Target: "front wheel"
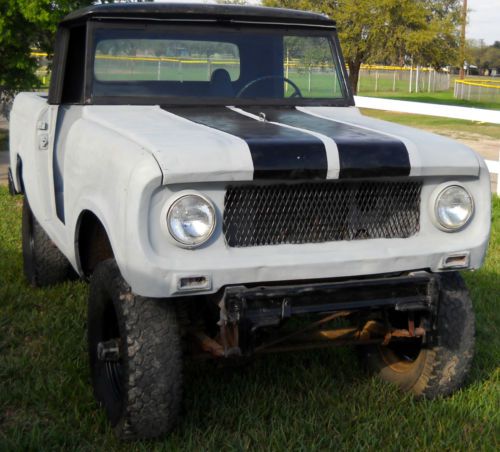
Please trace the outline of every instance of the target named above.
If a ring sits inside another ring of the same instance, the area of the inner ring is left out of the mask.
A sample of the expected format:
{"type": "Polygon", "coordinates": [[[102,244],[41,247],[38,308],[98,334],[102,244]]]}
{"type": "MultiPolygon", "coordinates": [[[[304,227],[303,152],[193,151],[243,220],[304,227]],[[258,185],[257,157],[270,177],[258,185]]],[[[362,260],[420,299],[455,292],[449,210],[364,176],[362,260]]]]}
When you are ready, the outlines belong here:
{"type": "Polygon", "coordinates": [[[472,303],[464,281],[458,273],[446,273],[441,276],[441,285],[437,323],[437,339],[433,345],[424,345],[418,340],[399,342],[385,346],[370,346],[363,349],[362,354],[368,368],[383,379],[396,384],[402,389],[419,396],[431,399],[441,396],[446,396],[451,394],[462,386],[470,369],[474,353],[475,333],[475,323],[472,303]]]}
{"type": "Polygon", "coordinates": [[[168,301],[144,298],[135,295],[122,277],[115,260],[111,259],[100,263],[91,277],[88,307],[88,342],[91,373],[95,396],[105,409],[108,418],[118,437],[125,440],[153,438],[164,435],[172,429],[177,419],[180,407],[182,377],[180,340],[175,309],[168,301]]]}

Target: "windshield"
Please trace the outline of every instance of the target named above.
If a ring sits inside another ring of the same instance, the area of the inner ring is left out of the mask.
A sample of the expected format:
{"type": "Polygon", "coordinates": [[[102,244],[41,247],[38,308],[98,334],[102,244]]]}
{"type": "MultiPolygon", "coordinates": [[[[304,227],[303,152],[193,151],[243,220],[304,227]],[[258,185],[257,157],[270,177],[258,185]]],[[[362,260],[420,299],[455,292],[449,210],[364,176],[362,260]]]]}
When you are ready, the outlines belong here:
{"type": "Polygon", "coordinates": [[[202,26],[197,27],[183,26],[170,29],[140,29],[98,28],[95,32],[95,41],[93,59],[93,97],[118,97],[156,99],[181,103],[187,98],[218,100],[226,104],[237,104],[239,100],[272,101],[276,102],[283,101],[299,105],[305,100],[340,100],[346,98],[343,74],[330,31],[299,31],[272,29],[233,29],[202,26]]]}

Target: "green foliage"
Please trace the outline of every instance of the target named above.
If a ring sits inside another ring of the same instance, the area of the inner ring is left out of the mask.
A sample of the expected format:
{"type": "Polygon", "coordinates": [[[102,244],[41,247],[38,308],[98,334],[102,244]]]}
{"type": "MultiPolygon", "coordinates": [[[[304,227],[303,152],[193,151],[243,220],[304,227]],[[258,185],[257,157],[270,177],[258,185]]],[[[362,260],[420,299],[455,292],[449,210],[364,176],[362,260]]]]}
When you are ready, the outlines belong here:
{"type": "Polygon", "coordinates": [[[16,89],[22,89],[30,87],[36,84],[37,80],[35,75],[36,65],[36,61],[30,57],[30,47],[34,37],[33,31],[29,23],[23,15],[19,3],[15,0],[3,0],[0,4],[0,93],[3,97],[7,95],[9,90],[16,89]]]}
{"type": "Polygon", "coordinates": [[[468,41],[468,55],[467,57],[470,63],[477,66],[479,69],[484,70],[500,69],[500,41],[496,41],[493,45],[489,46],[485,45],[484,41],[468,41]]]}
{"type": "Polygon", "coordinates": [[[91,0],[17,0],[21,13],[32,29],[34,30],[35,38],[31,45],[50,54],[53,49],[54,39],[57,26],[61,19],[70,12],[80,8],[86,7],[95,2],[91,0]]]}
{"type": "Polygon", "coordinates": [[[90,5],[93,0],[83,0],[79,1],[71,0],[3,0],[0,4],[0,102],[7,105],[12,98],[14,93],[21,90],[31,89],[39,86],[40,82],[36,76],[37,62],[31,55],[33,47],[51,54],[57,23],[69,12],[77,8],[90,5]]]}
{"type": "Polygon", "coordinates": [[[96,3],[112,3],[113,0],[96,1],[90,0],[0,0],[0,102],[10,99],[13,93],[20,90],[33,88],[39,85],[39,81],[35,74],[37,66],[36,60],[31,57],[31,49],[36,48],[48,53],[52,53],[57,25],[63,17],[72,11],[96,3]]]}
{"type": "Polygon", "coordinates": [[[456,62],[459,39],[457,25],[460,18],[460,0],[298,0],[264,0],[265,6],[277,6],[323,12],[336,20],[344,55],[350,69],[350,83],[355,92],[361,63],[383,62],[401,64],[408,60],[415,64],[425,64],[439,68],[456,62]]]}

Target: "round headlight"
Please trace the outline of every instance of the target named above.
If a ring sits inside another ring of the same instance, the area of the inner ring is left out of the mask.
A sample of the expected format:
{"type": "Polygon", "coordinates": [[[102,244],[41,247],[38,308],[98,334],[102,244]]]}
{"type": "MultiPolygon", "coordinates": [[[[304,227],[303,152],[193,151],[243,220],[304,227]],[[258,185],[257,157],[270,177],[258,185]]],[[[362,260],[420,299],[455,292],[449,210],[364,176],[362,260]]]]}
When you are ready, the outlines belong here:
{"type": "Polygon", "coordinates": [[[167,221],[169,232],[176,241],[187,246],[197,246],[206,242],[211,236],[214,230],[216,218],[213,205],[207,200],[201,196],[189,194],[181,197],[172,203],[167,214],[167,221]]]}
{"type": "Polygon", "coordinates": [[[442,227],[449,230],[458,230],[467,224],[472,216],[474,208],[473,199],[463,187],[456,185],[445,188],[438,196],[436,202],[436,217],[442,227]]]}

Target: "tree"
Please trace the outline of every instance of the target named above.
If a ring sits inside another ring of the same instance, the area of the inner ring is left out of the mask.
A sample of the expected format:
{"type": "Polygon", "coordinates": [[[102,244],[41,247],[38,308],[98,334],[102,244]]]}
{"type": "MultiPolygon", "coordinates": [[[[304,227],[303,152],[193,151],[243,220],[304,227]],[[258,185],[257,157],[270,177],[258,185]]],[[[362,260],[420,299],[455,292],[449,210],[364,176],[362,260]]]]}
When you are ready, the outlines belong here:
{"type": "Polygon", "coordinates": [[[0,0],[0,103],[4,104],[10,100],[16,91],[36,87],[39,83],[36,73],[37,65],[36,59],[32,57],[32,48],[40,49],[50,55],[52,52],[57,26],[61,19],[71,11],[97,3],[112,3],[113,0],[98,1],[88,0],[0,0]]]}
{"type": "Polygon", "coordinates": [[[483,40],[477,41],[472,40],[467,42],[467,59],[473,64],[477,66],[482,73],[488,73],[494,69],[500,69],[500,42],[496,41],[493,45],[489,46],[486,45],[483,40]]]}
{"type": "Polygon", "coordinates": [[[58,23],[70,12],[93,4],[116,3],[124,3],[152,1],[154,0],[137,0],[133,1],[127,0],[18,0],[19,7],[26,20],[35,28],[36,36],[36,40],[33,44],[37,48],[50,54],[53,48],[55,35],[58,23]]]}
{"type": "Polygon", "coordinates": [[[460,0],[264,0],[265,6],[278,6],[322,12],[335,19],[337,23],[344,56],[349,67],[351,87],[356,94],[361,64],[385,61],[402,64],[408,58],[419,64],[431,64],[437,67],[455,62],[458,43],[457,26],[460,16],[456,14],[460,4],[460,0]]]}
{"type": "Polygon", "coordinates": [[[0,113],[5,113],[4,108],[10,101],[15,90],[26,89],[36,84],[38,80],[35,74],[37,64],[35,59],[30,57],[31,52],[30,48],[34,38],[33,30],[29,23],[22,14],[17,1],[15,0],[4,0],[0,5],[0,113]]]}

